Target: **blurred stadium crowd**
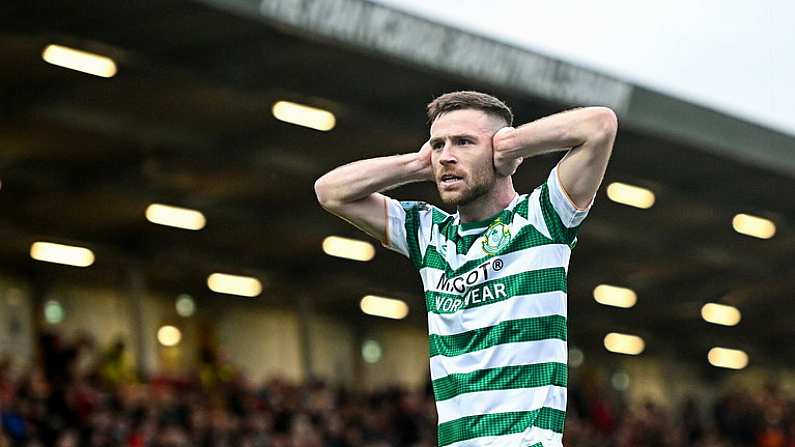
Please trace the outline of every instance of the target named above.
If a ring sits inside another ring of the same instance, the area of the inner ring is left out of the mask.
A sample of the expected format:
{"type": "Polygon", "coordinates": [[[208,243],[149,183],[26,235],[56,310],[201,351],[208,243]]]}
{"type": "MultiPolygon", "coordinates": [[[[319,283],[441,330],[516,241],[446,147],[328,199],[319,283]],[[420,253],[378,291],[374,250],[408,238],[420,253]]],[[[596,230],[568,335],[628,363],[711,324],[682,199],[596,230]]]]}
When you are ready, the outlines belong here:
{"type": "MultiPolygon", "coordinates": [[[[143,382],[136,380],[121,340],[102,352],[88,336],[78,337],[76,342],[65,344],[59,336],[45,335],[40,338],[40,360],[32,370],[14,375],[8,361],[0,363],[0,447],[84,446],[175,447],[186,446],[297,447],[346,447],[435,446],[435,409],[430,389],[412,391],[396,388],[364,393],[332,387],[318,380],[296,385],[275,379],[260,385],[252,384],[210,352],[204,353],[195,375],[179,379],[155,377],[143,382]]],[[[729,392],[707,408],[695,399],[688,399],[681,408],[664,409],[650,402],[636,408],[623,404],[619,396],[606,389],[570,386],[569,407],[564,441],[571,447],[735,447],[795,447],[795,400],[787,399],[772,383],[759,389],[729,392]]]]}

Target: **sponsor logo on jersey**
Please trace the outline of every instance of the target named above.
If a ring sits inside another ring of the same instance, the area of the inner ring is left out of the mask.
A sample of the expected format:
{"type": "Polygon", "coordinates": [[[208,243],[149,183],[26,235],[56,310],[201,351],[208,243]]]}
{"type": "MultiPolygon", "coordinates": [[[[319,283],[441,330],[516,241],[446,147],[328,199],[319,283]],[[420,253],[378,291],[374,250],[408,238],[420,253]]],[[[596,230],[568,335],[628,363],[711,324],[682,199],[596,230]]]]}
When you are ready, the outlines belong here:
{"type": "Polygon", "coordinates": [[[508,297],[505,283],[500,282],[482,283],[489,280],[489,270],[496,272],[504,269],[504,261],[497,257],[493,261],[489,261],[461,275],[451,278],[444,274],[441,275],[436,285],[436,291],[458,295],[453,297],[436,295],[433,300],[437,311],[445,313],[455,312],[472,304],[484,303],[488,301],[504,299],[508,297]]]}

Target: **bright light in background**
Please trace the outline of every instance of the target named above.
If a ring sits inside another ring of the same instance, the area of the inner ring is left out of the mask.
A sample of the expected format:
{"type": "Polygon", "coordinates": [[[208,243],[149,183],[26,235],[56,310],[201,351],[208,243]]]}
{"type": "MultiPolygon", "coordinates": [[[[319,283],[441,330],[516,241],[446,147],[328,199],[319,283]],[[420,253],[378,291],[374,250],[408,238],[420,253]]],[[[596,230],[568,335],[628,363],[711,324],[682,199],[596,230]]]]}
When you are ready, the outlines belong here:
{"type": "Polygon", "coordinates": [[[169,325],[164,325],[158,329],[157,334],[157,338],[159,343],[164,346],[168,347],[172,347],[177,345],[181,340],[182,336],[181,331],[177,328],[173,326],[169,325]]]}
{"type": "Polygon", "coordinates": [[[380,344],[376,340],[368,339],[370,340],[365,340],[362,346],[361,354],[364,361],[371,364],[376,363],[382,358],[382,349],[380,344]]]}
{"type": "Polygon", "coordinates": [[[732,369],[742,369],[746,367],[749,361],[749,358],[745,351],[719,347],[713,347],[708,354],[708,360],[711,365],[718,367],[732,369]]]}
{"type": "Polygon", "coordinates": [[[286,101],[279,101],[273,104],[272,111],[274,117],[281,121],[322,131],[328,131],[334,128],[336,121],[335,117],[331,112],[317,108],[286,101]]]}
{"type": "Polygon", "coordinates": [[[626,372],[622,371],[616,371],[611,377],[611,384],[615,390],[620,391],[625,391],[629,388],[630,382],[630,377],[626,372]]]}
{"type": "Polygon", "coordinates": [[[59,45],[51,44],[46,47],[42,54],[42,58],[47,62],[51,64],[97,76],[108,78],[113,77],[117,72],[117,68],[115,62],[110,58],[96,54],[59,45]]]}
{"type": "Polygon", "coordinates": [[[145,211],[146,219],[151,222],[157,224],[191,230],[199,230],[205,227],[206,221],[205,216],[200,212],[195,210],[160,204],[150,204],[145,211]]]}
{"type": "Polygon", "coordinates": [[[608,333],[604,339],[604,345],[607,350],[611,352],[632,355],[637,355],[643,352],[645,348],[645,342],[641,337],[629,334],[613,333],[608,333]]]}
{"type": "Polygon", "coordinates": [[[650,208],[655,202],[655,196],[653,192],[644,188],[619,182],[612,182],[607,188],[607,195],[609,199],[615,202],[634,207],[644,209],[650,208]]]}
{"type": "Polygon", "coordinates": [[[30,256],[34,259],[41,261],[81,267],[86,267],[93,264],[95,257],[92,251],[88,249],[80,247],[47,242],[35,242],[31,245],[30,252],[30,256]]]}
{"type": "Polygon", "coordinates": [[[262,287],[261,283],[258,279],[251,277],[219,273],[213,273],[208,277],[207,282],[209,288],[214,292],[241,296],[250,297],[258,296],[262,291],[262,287]]]}
{"type": "Polygon", "coordinates": [[[770,239],[775,235],[776,227],[772,221],[761,217],[741,213],[734,216],[732,223],[733,229],[738,233],[762,239],[770,239]]]}
{"type": "Polygon", "coordinates": [[[62,305],[56,300],[48,300],[44,306],[44,316],[47,323],[53,325],[57,324],[63,321],[65,317],[65,312],[62,305]]]}
{"type": "Polygon", "coordinates": [[[626,288],[603,284],[596,287],[593,292],[594,299],[600,304],[624,308],[631,308],[637,303],[637,295],[633,290],[626,288]]]}
{"type": "Polygon", "coordinates": [[[716,324],[727,326],[735,326],[741,321],[741,312],[736,308],[732,306],[714,303],[707,303],[702,307],[701,312],[702,317],[705,321],[716,324]]]}
{"type": "Polygon", "coordinates": [[[195,302],[192,296],[185,294],[180,294],[175,302],[175,308],[178,315],[185,318],[192,316],[195,312],[195,302]]]}
{"type": "Polygon", "coordinates": [[[580,367],[584,361],[584,355],[583,351],[578,348],[574,347],[570,347],[568,353],[568,363],[571,367],[576,368],[580,367]]]}
{"type": "Polygon", "coordinates": [[[367,295],[360,300],[360,308],[365,314],[394,319],[402,319],[406,317],[409,311],[409,307],[408,304],[401,300],[376,296],[372,295],[367,295]]]}
{"type": "Polygon", "coordinates": [[[373,259],[375,252],[374,246],[368,242],[347,238],[335,236],[327,236],[322,243],[322,248],[325,253],[329,255],[363,262],[373,259]]]}

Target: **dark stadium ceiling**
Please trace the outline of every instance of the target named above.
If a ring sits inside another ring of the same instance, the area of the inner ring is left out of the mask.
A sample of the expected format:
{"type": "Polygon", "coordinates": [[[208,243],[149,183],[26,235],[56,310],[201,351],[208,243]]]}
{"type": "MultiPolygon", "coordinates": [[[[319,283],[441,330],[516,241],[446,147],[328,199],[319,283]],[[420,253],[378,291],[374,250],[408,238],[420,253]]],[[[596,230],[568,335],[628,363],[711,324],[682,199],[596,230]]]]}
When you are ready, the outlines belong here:
{"type": "MultiPolygon", "coordinates": [[[[414,151],[428,135],[422,106],[435,95],[460,88],[487,89],[508,100],[520,121],[528,121],[561,109],[531,97],[451,78],[389,59],[290,33],[201,4],[187,1],[58,3],[39,1],[5,1],[0,7],[0,111],[0,207],[1,270],[32,282],[42,293],[55,282],[122,286],[130,268],[143,270],[150,289],[172,296],[187,291],[206,301],[239,299],[208,292],[205,277],[215,271],[250,273],[262,278],[266,289],[257,300],[292,307],[299,297],[309,297],[314,309],[364,324],[372,320],[358,310],[358,299],[367,292],[405,298],[412,305],[409,324],[424,325],[420,282],[407,260],[378,246],[374,261],[362,263],[329,257],[321,252],[321,241],[328,235],[360,237],[358,232],[321,210],[314,200],[313,181],[321,174],[344,161],[414,151]],[[51,42],[104,54],[118,61],[119,73],[109,80],[49,65],[41,60],[42,49],[51,42]],[[337,128],[326,133],[282,123],[271,116],[271,105],[281,98],[325,108],[337,116],[337,128]],[[72,243],[93,249],[98,261],[86,270],[31,261],[29,247],[36,240],[72,243]],[[144,220],[144,210],[153,201],[201,210],[208,219],[206,228],[195,232],[154,225],[144,220]]],[[[649,355],[681,356],[703,365],[706,350],[715,345],[746,348],[755,364],[793,364],[795,297],[795,179],[719,158],[710,153],[625,128],[621,130],[605,182],[624,181],[654,189],[658,201],[649,211],[612,203],[602,191],[581,235],[570,268],[570,339],[589,352],[600,352],[602,339],[610,330],[644,335],[649,355]],[[765,241],[738,235],[729,224],[738,211],[771,217],[779,227],[775,237],[765,241]],[[628,310],[595,304],[592,289],[603,282],[635,289],[639,304],[628,310]],[[744,316],[739,326],[728,328],[704,323],[698,311],[708,300],[738,305],[744,316]]],[[[527,160],[514,181],[525,192],[543,180],[560,155],[527,160]]],[[[412,185],[393,192],[397,198],[436,199],[432,185],[412,185]]]]}

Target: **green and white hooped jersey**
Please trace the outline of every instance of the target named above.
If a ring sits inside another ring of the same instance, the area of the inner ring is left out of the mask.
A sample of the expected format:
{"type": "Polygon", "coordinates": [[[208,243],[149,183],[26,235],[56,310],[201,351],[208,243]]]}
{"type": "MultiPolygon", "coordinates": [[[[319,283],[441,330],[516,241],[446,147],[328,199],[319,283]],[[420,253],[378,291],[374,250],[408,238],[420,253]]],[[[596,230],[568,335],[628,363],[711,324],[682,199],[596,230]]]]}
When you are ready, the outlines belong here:
{"type": "Polygon", "coordinates": [[[420,202],[400,202],[390,199],[387,204],[388,222],[386,246],[410,258],[423,280],[429,329],[430,372],[437,406],[439,445],[455,447],[495,446],[506,447],[561,447],[567,396],[567,272],[571,251],[576,243],[576,233],[589,210],[577,210],[562,188],[554,167],[545,183],[528,194],[518,196],[499,214],[485,221],[460,223],[458,213],[451,215],[436,207],[420,202]]]}

